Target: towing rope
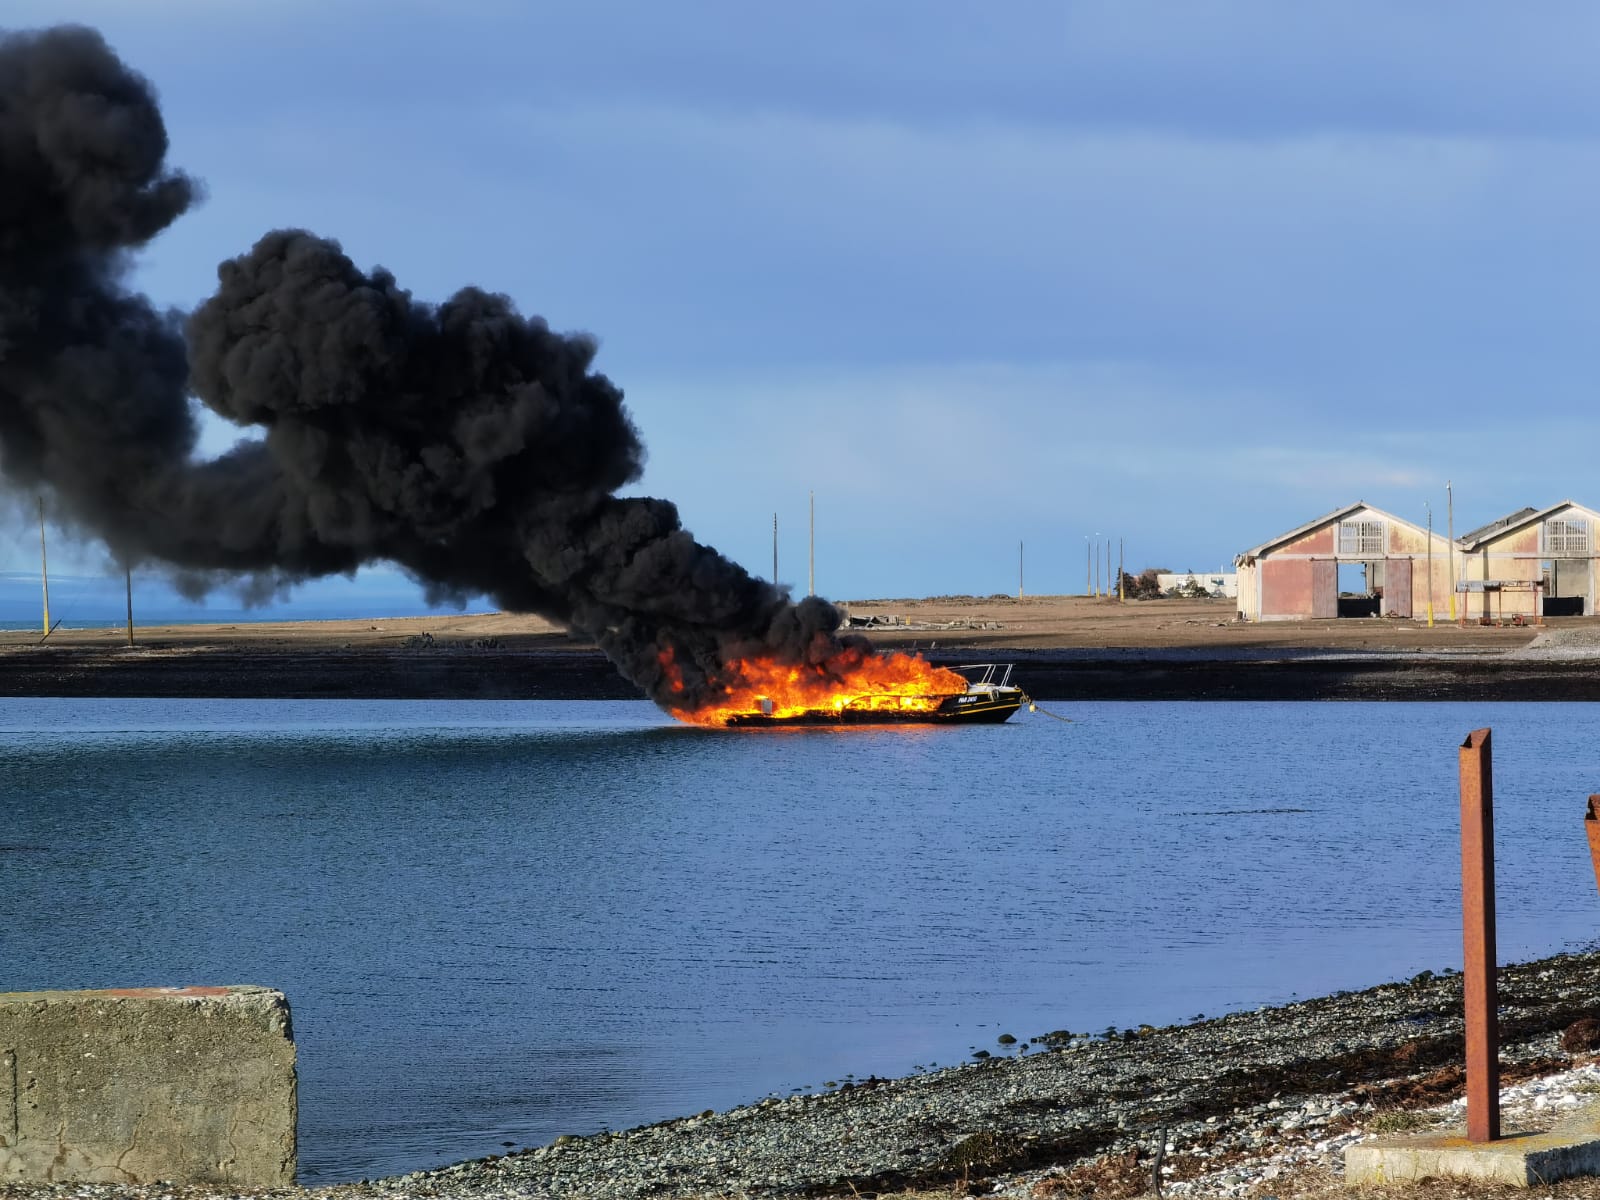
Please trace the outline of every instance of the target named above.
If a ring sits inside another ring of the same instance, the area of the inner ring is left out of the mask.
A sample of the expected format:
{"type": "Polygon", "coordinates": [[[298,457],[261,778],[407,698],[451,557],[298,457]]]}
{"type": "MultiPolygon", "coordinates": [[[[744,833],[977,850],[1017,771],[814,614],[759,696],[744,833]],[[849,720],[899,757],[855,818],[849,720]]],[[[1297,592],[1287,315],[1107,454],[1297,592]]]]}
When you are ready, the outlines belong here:
{"type": "Polygon", "coordinates": [[[1029,698],[1028,703],[1029,711],[1039,713],[1065,723],[1074,723],[1072,719],[1050,712],[1038,706],[1036,702],[1029,698]]]}

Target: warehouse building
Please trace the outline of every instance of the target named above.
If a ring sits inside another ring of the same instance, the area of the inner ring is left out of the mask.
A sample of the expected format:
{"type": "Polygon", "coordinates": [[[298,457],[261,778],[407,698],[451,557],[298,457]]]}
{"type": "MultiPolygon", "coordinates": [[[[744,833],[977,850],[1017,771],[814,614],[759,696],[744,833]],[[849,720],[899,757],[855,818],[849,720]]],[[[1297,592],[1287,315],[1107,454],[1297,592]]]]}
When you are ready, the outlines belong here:
{"type": "Polygon", "coordinates": [[[1451,550],[1448,538],[1358,500],[1236,556],[1239,612],[1244,619],[1257,620],[1383,616],[1423,619],[1447,612],[1451,590],[1451,550]]]}
{"type": "Polygon", "coordinates": [[[1460,560],[1457,585],[1463,613],[1471,618],[1499,620],[1595,614],[1597,594],[1597,536],[1600,532],[1600,513],[1567,499],[1542,510],[1527,507],[1458,538],[1460,560]]]}

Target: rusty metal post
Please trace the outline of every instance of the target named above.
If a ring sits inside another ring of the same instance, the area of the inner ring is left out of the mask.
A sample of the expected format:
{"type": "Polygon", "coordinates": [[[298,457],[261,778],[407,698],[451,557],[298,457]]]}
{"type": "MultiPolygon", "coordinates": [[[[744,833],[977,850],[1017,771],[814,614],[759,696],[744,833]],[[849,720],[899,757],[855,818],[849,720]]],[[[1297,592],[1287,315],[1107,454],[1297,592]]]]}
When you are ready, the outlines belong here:
{"type": "Polygon", "coordinates": [[[1467,1109],[1467,1135],[1471,1142],[1495,1141],[1500,1135],[1495,924],[1493,861],[1492,763],[1490,730],[1485,728],[1471,732],[1459,750],[1461,823],[1467,1109]]]}
{"type": "Polygon", "coordinates": [[[1590,795],[1585,818],[1585,826],[1597,883],[1600,887],[1600,795],[1590,795]]]}

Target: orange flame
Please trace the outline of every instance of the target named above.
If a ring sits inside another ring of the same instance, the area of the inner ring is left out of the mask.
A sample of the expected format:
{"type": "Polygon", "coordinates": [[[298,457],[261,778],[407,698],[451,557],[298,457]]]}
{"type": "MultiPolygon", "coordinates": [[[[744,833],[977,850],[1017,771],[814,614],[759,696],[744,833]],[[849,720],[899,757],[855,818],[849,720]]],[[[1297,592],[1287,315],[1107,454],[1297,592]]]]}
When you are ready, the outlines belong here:
{"type": "MultiPolygon", "coordinates": [[[[946,697],[966,692],[969,681],[957,672],[932,665],[920,656],[895,652],[882,655],[849,651],[822,665],[781,663],[769,658],[747,658],[723,664],[712,701],[700,707],[670,709],[678,720],[701,725],[725,725],[731,717],[762,714],[781,719],[799,717],[809,713],[837,714],[845,710],[930,712],[946,697]]],[[[682,692],[681,674],[670,649],[662,652],[661,662],[674,691],[682,692]]]]}

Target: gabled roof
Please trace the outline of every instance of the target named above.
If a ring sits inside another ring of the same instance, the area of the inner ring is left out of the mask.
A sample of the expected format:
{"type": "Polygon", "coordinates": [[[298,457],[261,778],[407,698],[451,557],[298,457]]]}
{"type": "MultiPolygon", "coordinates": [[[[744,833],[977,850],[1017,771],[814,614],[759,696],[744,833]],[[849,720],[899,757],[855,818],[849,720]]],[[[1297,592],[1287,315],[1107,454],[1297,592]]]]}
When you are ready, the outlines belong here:
{"type": "Polygon", "coordinates": [[[1465,546],[1479,541],[1491,535],[1522,524],[1526,519],[1536,514],[1538,510],[1531,507],[1525,507],[1462,535],[1457,540],[1458,544],[1465,546]]]}
{"type": "Polygon", "coordinates": [[[1328,523],[1339,520],[1360,509],[1373,507],[1362,501],[1357,501],[1335,510],[1240,554],[1235,557],[1235,565],[1243,565],[1249,560],[1257,558],[1273,548],[1296,539],[1328,523]]]}
{"type": "Polygon", "coordinates": [[[1570,499],[1566,499],[1540,510],[1526,508],[1481,528],[1462,535],[1457,541],[1463,549],[1469,551],[1477,549],[1484,543],[1503,534],[1543,521],[1564,508],[1577,508],[1592,516],[1600,517],[1600,513],[1570,499]]]}

